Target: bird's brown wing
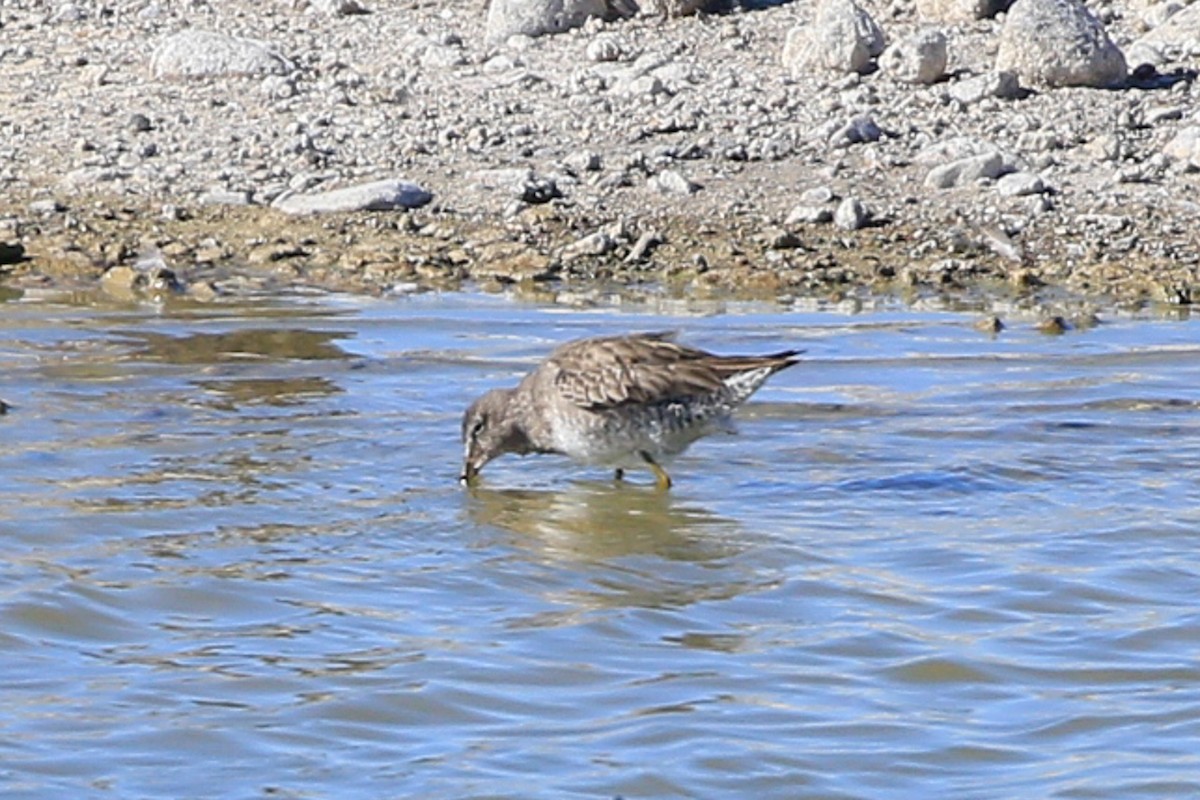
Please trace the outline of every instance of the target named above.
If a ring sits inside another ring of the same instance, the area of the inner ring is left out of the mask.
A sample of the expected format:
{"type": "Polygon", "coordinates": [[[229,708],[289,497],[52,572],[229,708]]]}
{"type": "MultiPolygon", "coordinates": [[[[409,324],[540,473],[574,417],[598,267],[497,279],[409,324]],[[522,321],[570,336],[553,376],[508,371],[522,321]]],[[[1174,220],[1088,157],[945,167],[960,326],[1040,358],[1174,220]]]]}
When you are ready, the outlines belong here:
{"type": "Polygon", "coordinates": [[[543,368],[553,370],[553,384],[563,398],[582,408],[600,410],[632,403],[647,404],[708,395],[722,390],[725,377],[736,372],[767,365],[755,357],[721,357],[671,341],[672,333],[650,333],[626,336],[593,338],[569,343],[561,346],[551,354],[543,368]]]}

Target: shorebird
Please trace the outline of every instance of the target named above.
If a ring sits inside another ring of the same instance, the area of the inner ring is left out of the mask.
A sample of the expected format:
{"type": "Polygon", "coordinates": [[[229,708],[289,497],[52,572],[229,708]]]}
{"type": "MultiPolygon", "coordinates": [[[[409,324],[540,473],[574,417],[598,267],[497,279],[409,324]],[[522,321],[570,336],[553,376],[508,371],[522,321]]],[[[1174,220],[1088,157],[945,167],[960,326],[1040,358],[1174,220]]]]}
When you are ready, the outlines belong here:
{"type": "Polygon", "coordinates": [[[731,428],[731,413],[776,372],[797,363],[798,349],[758,356],[722,356],[675,343],[672,333],[657,332],[583,339],[560,345],[514,388],[492,389],[469,406],[462,419],[462,438],[465,450],[461,482],[470,485],[488,462],[503,454],[555,453],[567,456],[580,463],[614,468],[617,481],[631,468],[649,468],[662,491],[673,483],[664,466],[704,435],[731,428]]]}

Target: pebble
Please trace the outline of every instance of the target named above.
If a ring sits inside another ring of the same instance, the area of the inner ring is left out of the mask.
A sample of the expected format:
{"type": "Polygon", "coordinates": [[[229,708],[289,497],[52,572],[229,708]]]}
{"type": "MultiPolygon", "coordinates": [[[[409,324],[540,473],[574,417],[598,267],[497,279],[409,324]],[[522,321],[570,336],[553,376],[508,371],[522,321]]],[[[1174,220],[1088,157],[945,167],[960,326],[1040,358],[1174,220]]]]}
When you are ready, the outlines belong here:
{"type": "Polygon", "coordinates": [[[974,105],[987,98],[995,98],[1007,100],[1018,99],[1022,93],[1019,79],[1016,73],[1008,70],[1000,70],[964,79],[948,86],[948,93],[950,97],[965,105],[974,105]]]}

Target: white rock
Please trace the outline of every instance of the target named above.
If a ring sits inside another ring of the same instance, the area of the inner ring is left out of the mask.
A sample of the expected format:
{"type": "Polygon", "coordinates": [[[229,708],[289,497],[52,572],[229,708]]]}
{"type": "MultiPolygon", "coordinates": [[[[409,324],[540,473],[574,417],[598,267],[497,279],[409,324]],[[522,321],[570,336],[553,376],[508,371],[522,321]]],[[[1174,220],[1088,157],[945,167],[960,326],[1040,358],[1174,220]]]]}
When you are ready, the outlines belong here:
{"type": "Polygon", "coordinates": [[[1016,74],[1010,71],[997,71],[967,78],[951,85],[948,89],[950,97],[966,105],[972,105],[986,98],[1011,99],[1019,98],[1022,92],[1019,80],[1016,74]]]}
{"type": "Polygon", "coordinates": [[[845,230],[857,230],[866,226],[870,219],[870,214],[864,205],[858,200],[854,198],[845,198],[839,204],[833,215],[833,220],[835,225],[845,230]]]}
{"type": "Polygon", "coordinates": [[[821,0],[812,23],[808,25],[799,25],[788,31],[782,55],[783,66],[797,77],[816,71],[853,72],[862,73],[868,69],[871,59],[883,52],[884,42],[883,32],[867,12],[852,0],[821,0]]]}
{"type": "Polygon", "coordinates": [[[486,25],[486,37],[488,42],[494,44],[502,42],[515,35],[533,36],[564,31],[581,26],[590,18],[596,17],[603,18],[615,16],[608,0],[490,0],[486,25]]]}
{"type": "Polygon", "coordinates": [[[698,191],[701,187],[689,180],[676,170],[665,170],[649,178],[647,185],[655,191],[661,194],[676,195],[689,195],[698,191]]]}
{"type": "Polygon", "coordinates": [[[378,211],[417,208],[430,202],[433,194],[413,182],[396,179],[385,179],[309,195],[295,194],[285,194],[272,203],[273,207],[289,214],[304,214],[365,211],[378,211]]]}
{"type": "Polygon", "coordinates": [[[1127,72],[1126,61],[1121,51],[1108,37],[1101,22],[1078,0],[1017,0],[1008,13],[1001,34],[995,65],[996,70],[1012,70],[1026,85],[1060,86],[1119,87],[1124,83],[1127,72]]]}
{"type": "Polygon", "coordinates": [[[924,184],[929,188],[944,189],[971,183],[981,178],[996,178],[1013,168],[998,151],[961,159],[936,167],[928,173],[924,184]]]}
{"type": "Polygon", "coordinates": [[[945,74],[947,62],[947,43],[945,35],[940,31],[933,29],[923,29],[889,46],[880,56],[879,65],[882,70],[895,79],[910,83],[931,84],[941,79],[945,74]]]}
{"type": "Polygon", "coordinates": [[[792,208],[785,221],[786,226],[801,223],[812,224],[827,223],[833,220],[833,212],[830,208],[814,205],[801,204],[792,208]]]}
{"type": "Polygon", "coordinates": [[[615,62],[629,58],[629,47],[623,40],[612,34],[602,34],[597,36],[588,43],[585,49],[585,54],[588,60],[594,62],[615,62]]]}
{"type": "Polygon", "coordinates": [[[1046,189],[1045,183],[1039,175],[1030,172],[1018,171],[1003,175],[997,180],[996,189],[1001,195],[1009,197],[1018,197],[1044,193],[1046,189]]]}
{"type": "Polygon", "coordinates": [[[200,30],[189,29],[170,36],[161,41],[152,55],[150,65],[152,73],[156,78],[192,78],[234,75],[254,75],[285,74],[295,70],[293,63],[273,49],[269,43],[200,30]]]}

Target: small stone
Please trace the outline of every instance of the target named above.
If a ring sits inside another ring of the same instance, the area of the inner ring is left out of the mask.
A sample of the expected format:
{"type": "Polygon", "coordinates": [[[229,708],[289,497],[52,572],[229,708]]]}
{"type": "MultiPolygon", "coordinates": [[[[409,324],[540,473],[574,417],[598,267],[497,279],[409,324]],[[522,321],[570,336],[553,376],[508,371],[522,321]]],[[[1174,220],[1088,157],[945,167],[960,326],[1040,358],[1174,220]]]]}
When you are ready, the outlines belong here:
{"type": "Polygon", "coordinates": [[[132,113],[128,120],[128,126],[130,130],[140,133],[152,130],[152,125],[150,120],[145,114],[139,113],[132,113]]]}
{"type": "Polygon", "coordinates": [[[606,231],[598,231],[576,241],[563,250],[563,261],[570,261],[582,257],[600,257],[617,248],[617,242],[606,231]]]}
{"type": "Polygon", "coordinates": [[[252,75],[285,74],[294,70],[295,66],[265,42],[239,38],[217,33],[192,29],[187,29],[163,39],[155,49],[151,59],[151,71],[155,78],[200,78],[231,75],[252,75]]]}
{"type": "Polygon", "coordinates": [[[625,259],[625,263],[634,263],[644,261],[653,249],[662,243],[662,239],[656,231],[646,231],[640,235],[625,259]]]}
{"type": "Polygon", "coordinates": [[[33,213],[47,215],[56,213],[60,213],[66,210],[66,206],[56,199],[44,199],[35,201],[29,203],[29,210],[33,213]]]}
{"type": "Polygon", "coordinates": [[[587,44],[585,51],[585,56],[590,61],[599,63],[608,62],[615,62],[627,59],[630,54],[629,48],[621,38],[611,34],[600,34],[587,44]]]}
{"type": "Polygon", "coordinates": [[[647,185],[655,191],[661,194],[686,196],[699,191],[702,187],[685,178],[680,172],[673,170],[664,170],[648,179],[647,185]]]}
{"type": "Polygon", "coordinates": [[[845,198],[839,204],[833,216],[834,224],[845,230],[851,231],[860,229],[866,226],[870,219],[870,214],[864,205],[855,198],[845,198]]]}
{"type": "Polygon", "coordinates": [[[948,93],[951,98],[965,105],[973,105],[987,98],[1008,99],[1019,99],[1022,93],[1019,79],[1015,72],[1008,71],[997,71],[964,79],[948,87],[948,93]]]}
{"type": "Polygon", "coordinates": [[[1011,170],[1011,166],[1007,163],[1002,155],[996,152],[964,158],[935,168],[928,173],[924,184],[930,188],[945,189],[968,184],[983,178],[994,179],[1011,170]]]}
{"type": "Polygon", "coordinates": [[[804,243],[801,238],[794,232],[785,230],[780,230],[769,234],[767,245],[771,250],[784,250],[802,248],[804,243]]]}
{"type": "Polygon", "coordinates": [[[1040,194],[1046,191],[1045,183],[1039,175],[1030,172],[1018,171],[1001,176],[997,181],[996,189],[1002,196],[1011,197],[1017,197],[1040,194]]]}
{"type": "Polygon", "coordinates": [[[880,67],[885,73],[898,80],[918,84],[932,84],[944,78],[947,62],[947,43],[945,35],[940,31],[933,29],[925,29],[893,44],[882,53],[879,60],[880,67]]]}
{"type": "Polygon", "coordinates": [[[828,142],[830,147],[846,147],[858,144],[878,141],[882,137],[882,132],[871,116],[861,115],[854,118],[835,130],[829,138],[828,142]]]}
{"type": "Polygon", "coordinates": [[[251,204],[251,197],[250,192],[218,189],[214,189],[204,193],[199,197],[199,201],[202,205],[221,206],[219,205],[245,206],[251,204]]]}

